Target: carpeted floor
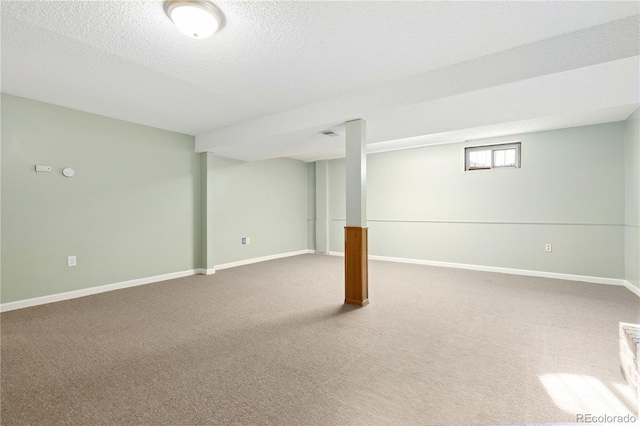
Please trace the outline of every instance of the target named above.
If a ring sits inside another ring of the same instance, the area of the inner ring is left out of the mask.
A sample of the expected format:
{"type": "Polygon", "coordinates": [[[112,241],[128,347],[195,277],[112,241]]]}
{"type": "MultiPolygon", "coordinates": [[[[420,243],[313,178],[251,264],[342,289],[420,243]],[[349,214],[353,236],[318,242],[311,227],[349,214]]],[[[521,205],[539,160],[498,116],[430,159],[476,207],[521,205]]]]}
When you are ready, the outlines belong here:
{"type": "Polygon", "coordinates": [[[577,414],[637,415],[637,401],[620,376],[618,354],[618,322],[638,322],[639,298],[622,287],[375,261],[370,262],[370,305],[360,309],[343,306],[343,258],[305,255],[219,271],[214,276],[194,276],[5,313],[1,317],[1,424],[169,424],[173,425],[222,424],[344,425],[575,422],[577,414]]]}

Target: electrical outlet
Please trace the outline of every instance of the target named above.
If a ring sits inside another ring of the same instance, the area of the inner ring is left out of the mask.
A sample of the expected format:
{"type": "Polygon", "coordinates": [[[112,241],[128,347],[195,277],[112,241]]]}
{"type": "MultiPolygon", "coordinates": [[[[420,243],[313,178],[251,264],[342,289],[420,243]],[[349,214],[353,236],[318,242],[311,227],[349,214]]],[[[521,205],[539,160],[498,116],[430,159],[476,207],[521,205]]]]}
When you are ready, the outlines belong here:
{"type": "Polygon", "coordinates": [[[35,167],[35,171],[38,173],[51,173],[52,169],[52,167],[51,166],[43,165],[36,165],[35,167]]]}
{"type": "Polygon", "coordinates": [[[74,267],[77,265],[77,261],[76,256],[68,256],[67,261],[67,266],[70,267],[74,267]]]}
{"type": "Polygon", "coordinates": [[[545,252],[552,252],[552,244],[548,243],[546,244],[545,245],[545,252]]]}

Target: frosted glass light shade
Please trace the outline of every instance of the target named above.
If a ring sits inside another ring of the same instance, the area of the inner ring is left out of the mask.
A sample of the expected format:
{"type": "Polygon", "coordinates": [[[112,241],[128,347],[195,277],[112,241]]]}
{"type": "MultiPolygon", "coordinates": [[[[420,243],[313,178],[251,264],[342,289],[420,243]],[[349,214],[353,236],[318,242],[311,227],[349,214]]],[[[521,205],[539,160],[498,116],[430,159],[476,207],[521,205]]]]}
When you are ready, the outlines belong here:
{"type": "Polygon", "coordinates": [[[188,1],[174,0],[165,2],[165,11],[181,32],[190,37],[200,39],[209,37],[221,26],[221,16],[213,4],[205,1],[188,1]]]}

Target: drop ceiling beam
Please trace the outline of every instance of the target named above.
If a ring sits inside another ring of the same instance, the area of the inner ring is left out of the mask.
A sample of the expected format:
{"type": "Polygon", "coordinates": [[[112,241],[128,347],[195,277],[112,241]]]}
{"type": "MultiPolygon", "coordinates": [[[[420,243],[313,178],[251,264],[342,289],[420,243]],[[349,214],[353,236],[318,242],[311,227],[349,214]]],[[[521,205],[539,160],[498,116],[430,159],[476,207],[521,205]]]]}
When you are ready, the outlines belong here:
{"type": "MultiPolygon", "coordinates": [[[[298,141],[304,140],[299,135],[311,135],[319,128],[326,128],[359,117],[364,117],[374,126],[375,116],[398,110],[403,112],[441,100],[537,78],[634,57],[640,55],[640,48],[637,42],[638,26],[637,15],[540,41],[410,77],[356,92],[208,132],[196,136],[196,152],[211,151],[219,155],[230,155],[215,150],[227,147],[231,150],[237,145],[269,145],[277,149],[293,134],[298,141]]],[[[372,126],[369,141],[383,141],[393,139],[394,135],[387,135],[383,138],[376,136],[372,126]]],[[[414,134],[401,137],[418,136],[414,134]]]]}

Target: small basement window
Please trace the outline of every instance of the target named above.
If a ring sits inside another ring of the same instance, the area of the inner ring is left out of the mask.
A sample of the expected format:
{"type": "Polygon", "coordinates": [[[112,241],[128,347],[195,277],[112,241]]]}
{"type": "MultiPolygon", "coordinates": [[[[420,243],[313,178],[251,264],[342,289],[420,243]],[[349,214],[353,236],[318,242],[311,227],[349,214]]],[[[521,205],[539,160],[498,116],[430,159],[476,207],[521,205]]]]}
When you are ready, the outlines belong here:
{"type": "Polygon", "coordinates": [[[471,147],[465,148],[465,170],[484,170],[496,168],[520,168],[520,152],[521,142],[471,147]]]}

